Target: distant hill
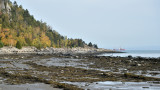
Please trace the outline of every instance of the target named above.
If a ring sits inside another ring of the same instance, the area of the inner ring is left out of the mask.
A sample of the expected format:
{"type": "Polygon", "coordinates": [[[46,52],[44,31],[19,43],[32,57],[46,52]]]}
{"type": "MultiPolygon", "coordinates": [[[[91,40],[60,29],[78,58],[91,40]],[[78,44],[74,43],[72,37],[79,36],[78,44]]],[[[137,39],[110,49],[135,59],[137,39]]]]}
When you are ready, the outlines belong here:
{"type": "Polygon", "coordinates": [[[42,21],[36,20],[33,15],[30,15],[29,11],[24,9],[23,9],[22,5],[18,6],[16,2],[13,3],[9,0],[0,0],[0,43],[1,43],[0,45],[9,46],[16,46],[17,43],[17,41],[19,45],[26,46],[34,46],[38,48],[53,47],[57,48],[61,48],[66,47],[64,48],[81,47],[86,47],[84,46],[98,48],[97,45],[91,43],[87,44],[81,39],[71,39],[66,37],[68,36],[63,36],[54,30],[44,22],[42,21]]]}

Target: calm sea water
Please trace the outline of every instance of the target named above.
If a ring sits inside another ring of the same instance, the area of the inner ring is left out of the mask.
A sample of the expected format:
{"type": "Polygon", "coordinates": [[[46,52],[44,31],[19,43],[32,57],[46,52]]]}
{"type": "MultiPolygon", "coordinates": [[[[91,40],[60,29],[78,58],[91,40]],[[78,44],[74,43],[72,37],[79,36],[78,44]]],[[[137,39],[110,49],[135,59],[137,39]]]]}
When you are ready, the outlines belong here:
{"type": "Polygon", "coordinates": [[[160,57],[160,50],[129,50],[125,51],[127,53],[108,53],[100,55],[101,56],[118,56],[125,57],[130,55],[134,57],[140,56],[143,57],[156,57],[154,58],[160,57]]]}

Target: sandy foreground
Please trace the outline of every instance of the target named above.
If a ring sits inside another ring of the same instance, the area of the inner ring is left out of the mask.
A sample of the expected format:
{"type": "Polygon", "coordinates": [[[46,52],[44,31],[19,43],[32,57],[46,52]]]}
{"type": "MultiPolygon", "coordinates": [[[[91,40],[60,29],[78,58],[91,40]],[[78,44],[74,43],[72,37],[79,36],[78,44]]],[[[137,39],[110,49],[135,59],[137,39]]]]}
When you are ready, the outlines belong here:
{"type": "Polygon", "coordinates": [[[0,90],[61,90],[63,89],[54,88],[49,85],[41,83],[37,83],[35,84],[28,84],[14,85],[10,85],[0,84],[0,90]]]}

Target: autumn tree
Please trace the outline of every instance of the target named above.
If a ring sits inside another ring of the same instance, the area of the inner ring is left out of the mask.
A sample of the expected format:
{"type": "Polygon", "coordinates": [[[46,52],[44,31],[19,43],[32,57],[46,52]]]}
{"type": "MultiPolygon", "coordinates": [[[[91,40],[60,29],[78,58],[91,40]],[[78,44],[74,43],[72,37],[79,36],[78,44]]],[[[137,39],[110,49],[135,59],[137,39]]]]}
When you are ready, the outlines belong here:
{"type": "Polygon", "coordinates": [[[42,47],[47,48],[45,47],[50,47],[51,46],[51,42],[47,36],[46,36],[44,32],[41,34],[40,41],[42,45],[42,47]]]}
{"type": "Polygon", "coordinates": [[[39,49],[41,49],[41,43],[39,38],[38,37],[34,39],[33,38],[32,45],[39,49]]]}
{"type": "Polygon", "coordinates": [[[18,38],[17,36],[17,41],[19,41],[20,42],[22,46],[26,46],[27,44],[25,38],[23,36],[19,36],[18,38]]]}
{"type": "Polygon", "coordinates": [[[31,46],[32,44],[32,43],[31,39],[27,38],[25,38],[25,43],[26,41],[27,46],[31,46]]]}
{"type": "Polygon", "coordinates": [[[0,34],[0,38],[2,42],[5,46],[15,46],[17,41],[16,41],[12,35],[10,34],[10,30],[8,29],[3,29],[1,33],[0,34]]]}
{"type": "MultiPolygon", "coordinates": [[[[51,47],[58,48],[64,48],[80,47],[84,47],[84,46],[86,43],[81,39],[76,39],[68,38],[65,36],[63,36],[54,30],[53,30],[51,26],[47,25],[48,24],[42,21],[42,20],[40,21],[35,19],[33,15],[31,15],[27,9],[23,9],[23,7],[18,5],[17,2],[15,2],[13,3],[8,0],[7,0],[11,8],[11,12],[10,13],[6,13],[0,12],[0,38],[2,43],[6,46],[17,46],[15,45],[19,42],[22,46],[34,46],[40,49],[41,48],[51,47]]],[[[94,45],[89,45],[92,46],[94,45]]]]}

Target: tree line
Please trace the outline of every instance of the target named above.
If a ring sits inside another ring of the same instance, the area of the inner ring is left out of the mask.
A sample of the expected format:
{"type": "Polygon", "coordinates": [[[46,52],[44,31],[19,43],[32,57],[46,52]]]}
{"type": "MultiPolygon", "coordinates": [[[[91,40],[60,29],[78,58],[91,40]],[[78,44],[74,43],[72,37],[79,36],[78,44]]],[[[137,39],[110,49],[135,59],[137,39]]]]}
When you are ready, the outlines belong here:
{"type": "Polygon", "coordinates": [[[42,21],[36,20],[33,15],[30,15],[29,11],[24,9],[23,9],[22,5],[18,6],[16,0],[13,4],[11,1],[8,1],[8,3],[11,8],[11,9],[10,13],[6,13],[6,11],[5,10],[1,10],[0,13],[0,47],[7,46],[15,46],[20,45],[20,47],[25,46],[34,46],[40,49],[41,48],[51,47],[58,48],[65,48],[80,47],[84,47],[85,45],[89,45],[87,46],[97,48],[99,47],[95,44],[92,45],[92,43],[87,44],[81,39],[77,39],[67,38],[67,36],[63,36],[61,35],[44,22],[42,21]]]}

